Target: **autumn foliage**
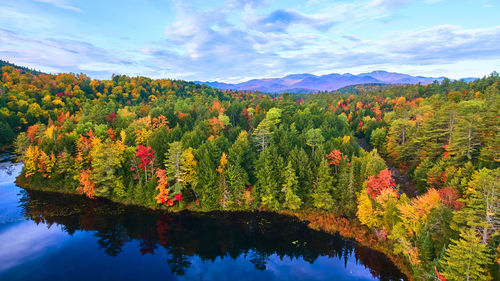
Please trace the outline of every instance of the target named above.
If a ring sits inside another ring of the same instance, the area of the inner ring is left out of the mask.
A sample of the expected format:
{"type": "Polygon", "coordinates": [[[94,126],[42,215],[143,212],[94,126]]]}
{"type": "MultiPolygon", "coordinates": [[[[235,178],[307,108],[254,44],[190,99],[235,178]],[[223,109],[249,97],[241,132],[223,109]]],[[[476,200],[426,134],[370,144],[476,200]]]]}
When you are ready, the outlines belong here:
{"type": "Polygon", "coordinates": [[[370,176],[367,181],[367,192],[369,196],[374,200],[382,191],[386,189],[390,189],[394,192],[395,196],[399,196],[396,189],[396,184],[391,172],[387,169],[383,169],[385,170],[381,170],[377,176],[370,176]]]}

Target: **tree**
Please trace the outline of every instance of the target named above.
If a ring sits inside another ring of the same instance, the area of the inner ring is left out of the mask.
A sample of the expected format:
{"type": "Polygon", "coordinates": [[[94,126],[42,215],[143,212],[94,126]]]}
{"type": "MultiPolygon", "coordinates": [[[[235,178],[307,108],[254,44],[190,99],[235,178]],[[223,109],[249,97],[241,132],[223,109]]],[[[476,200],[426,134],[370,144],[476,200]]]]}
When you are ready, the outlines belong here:
{"type": "Polygon", "coordinates": [[[382,222],[375,209],[373,205],[372,201],[365,190],[362,190],[359,195],[357,200],[358,204],[357,217],[362,224],[367,226],[370,228],[374,228],[380,226],[382,222]]]}
{"type": "Polygon", "coordinates": [[[295,210],[300,208],[302,201],[295,193],[298,183],[298,179],[294,169],[293,168],[291,161],[289,161],[285,169],[284,174],[284,182],[282,186],[282,190],[281,190],[284,194],[284,198],[283,207],[291,210],[295,210]]]}
{"type": "Polygon", "coordinates": [[[228,157],[227,169],[227,173],[229,189],[231,194],[230,199],[228,203],[229,205],[236,204],[241,204],[241,200],[243,195],[245,191],[245,187],[249,184],[249,177],[247,172],[244,167],[244,162],[249,160],[248,157],[249,144],[248,141],[248,135],[246,131],[242,131],[238,137],[229,150],[228,157]]]}
{"type": "Polygon", "coordinates": [[[374,199],[384,190],[387,189],[391,189],[397,196],[397,193],[395,181],[392,176],[392,173],[387,169],[383,169],[385,170],[380,171],[378,175],[376,177],[374,176],[370,176],[367,181],[367,192],[373,200],[374,199]]]}
{"type": "Polygon", "coordinates": [[[260,154],[256,164],[257,190],[259,196],[262,204],[268,208],[276,211],[279,207],[279,194],[282,184],[281,174],[283,167],[283,158],[279,156],[274,146],[270,146],[260,154]]]}
{"type": "Polygon", "coordinates": [[[219,193],[221,197],[220,201],[223,208],[225,208],[229,205],[227,204],[230,199],[230,192],[228,188],[227,179],[226,181],[227,175],[227,168],[226,170],[227,162],[227,157],[225,152],[222,152],[222,155],[220,159],[218,169],[217,167],[218,179],[219,193]]]}
{"type": "Polygon", "coordinates": [[[432,210],[439,207],[441,202],[441,199],[438,192],[434,189],[429,189],[427,193],[423,195],[413,198],[410,203],[403,203],[398,206],[398,209],[400,213],[399,217],[401,221],[400,220],[400,225],[404,228],[406,232],[406,236],[410,238],[418,238],[427,220],[428,215],[430,214],[432,210]]]}
{"type": "Polygon", "coordinates": [[[292,162],[292,165],[298,177],[299,183],[298,189],[296,194],[304,201],[308,198],[312,189],[313,183],[313,169],[309,157],[303,148],[298,149],[297,145],[290,153],[288,160],[292,162]]]}
{"type": "Polygon", "coordinates": [[[334,206],[335,202],[332,197],[333,185],[333,177],[331,173],[327,159],[323,158],[318,169],[318,174],[312,195],[313,203],[314,207],[321,209],[330,210],[334,206]]]}
{"type": "Polygon", "coordinates": [[[199,159],[196,171],[199,186],[200,190],[197,194],[201,196],[201,202],[204,208],[217,208],[220,206],[219,201],[219,195],[217,185],[217,175],[216,168],[217,168],[221,153],[220,148],[215,145],[215,140],[209,140],[200,147],[197,152],[197,159],[199,159]]]}
{"type": "Polygon", "coordinates": [[[155,175],[156,173],[157,179],[157,185],[156,190],[158,190],[158,194],[155,198],[157,203],[160,204],[165,204],[166,202],[167,206],[169,206],[173,203],[171,199],[169,199],[169,195],[170,191],[168,188],[168,178],[164,169],[157,169],[155,175]]]}
{"type": "Polygon", "coordinates": [[[86,195],[88,197],[94,199],[95,191],[95,184],[91,176],[91,172],[88,168],[87,170],[83,170],[80,172],[79,179],[80,186],[78,188],[77,186],[77,191],[81,193],[86,195]]]}
{"type": "Polygon", "coordinates": [[[139,158],[140,162],[137,166],[138,169],[140,169],[144,170],[145,178],[146,183],[148,180],[148,174],[150,170],[151,174],[150,178],[151,178],[153,173],[154,173],[153,169],[154,157],[154,150],[153,150],[149,147],[142,145],[138,145],[136,149],[137,149],[137,151],[135,155],[135,157],[139,158]]]}
{"type": "Polygon", "coordinates": [[[182,142],[171,142],[169,150],[165,154],[165,163],[166,171],[168,178],[174,181],[172,188],[173,194],[180,194],[183,186],[182,183],[182,168],[181,164],[182,160],[182,142]]]}
{"type": "Polygon", "coordinates": [[[265,118],[262,120],[254,131],[254,135],[256,139],[256,142],[261,152],[265,150],[269,142],[272,135],[272,132],[276,125],[280,123],[281,113],[282,110],[278,108],[271,108],[267,113],[265,118]]]}
{"type": "Polygon", "coordinates": [[[329,160],[329,164],[334,166],[335,168],[335,173],[337,173],[338,166],[339,166],[342,160],[342,153],[337,149],[333,149],[327,156],[327,157],[329,160]]]}
{"type": "Polygon", "coordinates": [[[453,140],[448,149],[452,158],[458,163],[462,163],[464,161],[470,161],[478,156],[481,143],[480,137],[480,133],[483,129],[483,119],[480,112],[484,110],[484,101],[477,100],[461,101],[458,106],[458,116],[456,125],[452,135],[453,140]]]}
{"type": "Polygon", "coordinates": [[[196,201],[199,202],[199,200],[195,190],[198,184],[197,167],[198,162],[195,157],[193,152],[193,148],[190,147],[182,153],[181,158],[181,178],[184,185],[189,187],[194,196],[196,201]]]}
{"type": "Polygon", "coordinates": [[[25,165],[24,164],[25,173],[25,177],[28,178],[33,175],[37,172],[37,165],[38,159],[40,155],[40,152],[37,145],[33,146],[30,145],[26,150],[23,158],[25,165]]]}
{"type": "Polygon", "coordinates": [[[124,196],[123,188],[123,184],[120,178],[117,178],[117,173],[122,166],[124,159],[124,154],[126,147],[121,140],[115,142],[108,140],[105,144],[97,137],[92,138],[92,147],[90,152],[92,172],[91,177],[95,185],[95,194],[98,196],[104,196],[115,190],[120,196],[124,196]]]}
{"type": "Polygon", "coordinates": [[[317,128],[318,129],[309,129],[306,133],[306,144],[312,148],[312,152],[314,155],[314,151],[317,146],[323,143],[325,139],[324,140],[321,129],[317,128]]]}
{"type": "Polygon", "coordinates": [[[381,128],[378,128],[373,131],[372,132],[370,138],[370,143],[372,147],[377,149],[381,154],[384,154],[385,148],[386,131],[385,127],[381,128]]]}
{"type": "Polygon", "coordinates": [[[12,129],[8,123],[1,121],[0,122],[0,145],[4,145],[12,143],[14,139],[14,133],[12,129]]]}
{"type": "Polygon", "coordinates": [[[473,228],[469,228],[469,229],[462,231],[458,240],[451,240],[451,243],[446,250],[444,259],[442,263],[444,270],[443,275],[450,280],[462,281],[489,280],[491,279],[487,270],[487,266],[493,262],[493,256],[489,251],[487,247],[481,240],[477,233],[473,228]]]}
{"type": "Polygon", "coordinates": [[[485,244],[492,238],[499,235],[500,225],[500,168],[493,170],[483,168],[473,174],[472,178],[468,185],[467,195],[464,201],[465,205],[462,209],[456,212],[453,219],[454,223],[452,227],[458,231],[464,225],[475,229],[482,236],[481,241],[485,244]]]}

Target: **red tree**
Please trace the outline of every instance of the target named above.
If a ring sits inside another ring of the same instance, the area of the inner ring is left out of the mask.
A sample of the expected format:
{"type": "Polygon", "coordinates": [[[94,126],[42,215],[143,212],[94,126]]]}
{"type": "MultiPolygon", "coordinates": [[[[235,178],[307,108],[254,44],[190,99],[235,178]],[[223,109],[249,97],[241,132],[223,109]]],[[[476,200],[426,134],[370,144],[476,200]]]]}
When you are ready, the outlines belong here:
{"type": "Polygon", "coordinates": [[[443,204],[456,210],[460,210],[463,204],[463,203],[459,201],[456,200],[459,199],[459,192],[454,188],[450,186],[438,190],[438,192],[442,200],[443,204]]]}
{"type": "Polygon", "coordinates": [[[396,194],[397,194],[396,186],[395,181],[392,176],[392,173],[387,169],[380,171],[378,175],[376,177],[374,176],[370,176],[367,181],[367,194],[373,199],[374,199],[384,190],[389,188],[393,189],[396,194]]]}
{"type": "Polygon", "coordinates": [[[333,149],[327,156],[327,157],[329,160],[329,164],[335,166],[335,171],[337,174],[337,168],[340,164],[342,159],[342,153],[337,149],[333,149]]]}
{"type": "Polygon", "coordinates": [[[148,169],[149,171],[150,169],[151,176],[152,178],[154,171],[153,167],[154,155],[154,150],[152,150],[149,146],[147,147],[143,145],[138,145],[137,147],[137,151],[135,155],[135,156],[139,158],[140,162],[140,163],[137,168],[144,170],[145,172],[145,177],[146,183],[148,180],[148,169]]]}

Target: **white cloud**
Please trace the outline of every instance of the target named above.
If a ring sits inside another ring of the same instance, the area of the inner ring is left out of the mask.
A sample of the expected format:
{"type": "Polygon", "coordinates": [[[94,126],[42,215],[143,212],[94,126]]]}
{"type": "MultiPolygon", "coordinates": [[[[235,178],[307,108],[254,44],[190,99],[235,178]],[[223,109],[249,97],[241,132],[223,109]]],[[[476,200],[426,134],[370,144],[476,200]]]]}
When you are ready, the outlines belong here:
{"type": "MultiPolygon", "coordinates": [[[[306,4],[315,8],[298,10],[291,7],[277,9],[266,1],[252,0],[228,0],[219,6],[206,8],[193,7],[188,1],[174,0],[175,16],[158,38],[132,50],[125,50],[123,46],[104,40],[99,42],[109,42],[104,49],[99,43],[56,37],[35,36],[21,32],[13,32],[8,29],[0,29],[0,57],[21,64],[52,72],[67,71],[78,72],[82,71],[100,78],[109,78],[111,73],[138,74],[154,77],[168,77],[192,80],[218,80],[234,82],[256,77],[275,77],[287,74],[308,72],[319,74],[346,71],[360,72],[379,69],[393,70],[406,69],[435,69],[441,75],[454,72],[453,66],[466,62],[470,69],[480,69],[472,64],[474,60],[488,69],[500,60],[500,26],[475,29],[465,29],[459,26],[441,25],[391,33],[381,32],[380,37],[372,36],[369,41],[361,34],[349,33],[349,30],[359,29],[377,19],[391,16],[396,10],[411,2],[406,0],[319,1],[310,1],[306,4]]],[[[4,14],[16,19],[16,10],[10,9],[6,13],[0,8],[0,18],[4,14]]],[[[60,0],[39,0],[64,6],[67,2],[60,0]]],[[[435,0],[420,0],[429,3],[435,0]]]]}
{"type": "Polygon", "coordinates": [[[45,3],[54,6],[58,8],[69,10],[81,13],[83,13],[83,10],[77,7],[72,5],[65,0],[35,0],[36,2],[45,3]]]}

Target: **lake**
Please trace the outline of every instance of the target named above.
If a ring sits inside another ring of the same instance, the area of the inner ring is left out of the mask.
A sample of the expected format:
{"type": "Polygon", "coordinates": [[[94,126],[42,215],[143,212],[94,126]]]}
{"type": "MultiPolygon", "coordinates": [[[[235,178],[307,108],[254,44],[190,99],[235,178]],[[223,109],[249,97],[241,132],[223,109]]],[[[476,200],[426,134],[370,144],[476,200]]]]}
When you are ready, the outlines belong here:
{"type": "Polygon", "coordinates": [[[14,183],[15,178],[20,172],[23,165],[14,163],[11,155],[1,154],[0,162],[0,280],[239,280],[407,280],[388,258],[381,253],[360,245],[354,241],[308,228],[307,224],[294,218],[271,213],[221,212],[202,213],[184,212],[172,214],[135,207],[128,207],[100,199],[92,200],[81,196],[24,190],[14,183]]]}

